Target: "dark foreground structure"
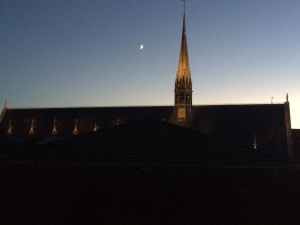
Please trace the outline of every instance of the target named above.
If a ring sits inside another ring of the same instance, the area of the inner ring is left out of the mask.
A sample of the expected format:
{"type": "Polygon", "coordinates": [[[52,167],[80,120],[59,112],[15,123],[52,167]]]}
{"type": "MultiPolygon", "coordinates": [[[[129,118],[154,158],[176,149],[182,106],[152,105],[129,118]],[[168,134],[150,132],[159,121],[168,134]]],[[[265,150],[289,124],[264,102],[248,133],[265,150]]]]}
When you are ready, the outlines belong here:
{"type": "Polygon", "coordinates": [[[231,142],[150,118],[145,118],[134,122],[100,130],[25,149],[6,155],[0,159],[0,177],[2,184],[0,194],[2,215],[0,219],[0,224],[63,224],[67,223],[78,224],[242,224],[292,224],[300,221],[298,210],[300,199],[300,173],[299,166],[285,159],[231,142]]]}
{"type": "Polygon", "coordinates": [[[158,224],[298,224],[300,220],[299,208],[300,196],[299,190],[300,180],[299,169],[252,169],[175,167],[90,165],[68,164],[9,164],[11,165],[0,164],[0,177],[2,182],[0,196],[1,224],[158,224]]]}
{"type": "Polygon", "coordinates": [[[299,159],[300,131],[291,129],[288,95],[285,102],[280,104],[228,105],[196,106],[192,104],[192,83],[188,58],[184,12],[182,39],[180,56],[174,91],[174,106],[69,108],[29,109],[10,109],[5,102],[0,118],[0,224],[299,224],[300,220],[299,208],[300,200],[300,174],[299,165],[294,162],[299,159]]]}

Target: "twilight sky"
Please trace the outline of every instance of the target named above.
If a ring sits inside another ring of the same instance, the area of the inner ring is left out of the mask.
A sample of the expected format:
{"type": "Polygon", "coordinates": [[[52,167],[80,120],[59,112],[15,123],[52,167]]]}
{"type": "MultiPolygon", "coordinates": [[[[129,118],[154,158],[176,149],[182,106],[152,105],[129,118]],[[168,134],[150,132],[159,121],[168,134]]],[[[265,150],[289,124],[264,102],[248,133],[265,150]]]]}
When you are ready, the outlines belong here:
{"type": "MultiPolygon", "coordinates": [[[[183,4],[182,0],[100,0],[0,0],[0,101],[8,100],[8,108],[46,107],[114,106],[133,105],[173,105],[174,85],[178,65],[182,26],[183,4]],[[144,45],[144,49],[140,50],[140,44],[144,45]]],[[[292,128],[300,128],[300,0],[186,0],[186,20],[189,57],[193,83],[193,101],[194,105],[205,104],[219,104],[270,103],[273,96],[273,102],[285,102],[287,92],[290,100],[292,128]]]]}

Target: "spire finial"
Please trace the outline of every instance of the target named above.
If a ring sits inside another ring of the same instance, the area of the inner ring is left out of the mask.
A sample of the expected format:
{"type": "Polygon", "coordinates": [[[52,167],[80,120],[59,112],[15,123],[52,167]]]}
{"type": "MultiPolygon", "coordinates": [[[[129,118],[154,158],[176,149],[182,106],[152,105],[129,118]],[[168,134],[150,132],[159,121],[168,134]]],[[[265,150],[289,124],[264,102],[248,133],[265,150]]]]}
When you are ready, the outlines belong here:
{"type": "Polygon", "coordinates": [[[57,119],[54,119],[54,123],[52,133],[52,135],[57,135],[57,131],[56,127],[57,119]]]}
{"type": "Polygon", "coordinates": [[[97,131],[98,129],[97,120],[95,118],[94,129],[93,131],[97,131]]]}
{"type": "Polygon", "coordinates": [[[34,130],[35,126],[34,128],[34,122],[35,122],[33,118],[31,121],[31,125],[29,133],[30,135],[34,135],[34,130]]]}
{"type": "Polygon", "coordinates": [[[254,138],[253,145],[254,149],[257,149],[257,142],[256,133],[254,133],[254,138]]]}
{"type": "Polygon", "coordinates": [[[186,0],[183,0],[184,4],[184,12],[185,10],[185,4],[186,0]]]}
{"type": "Polygon", "coordinates": [[[79,134],[78,129],[78,119],[76,119],[75,122],[74,130],[73,131],[73,135],[78,135],[79,134]]]}

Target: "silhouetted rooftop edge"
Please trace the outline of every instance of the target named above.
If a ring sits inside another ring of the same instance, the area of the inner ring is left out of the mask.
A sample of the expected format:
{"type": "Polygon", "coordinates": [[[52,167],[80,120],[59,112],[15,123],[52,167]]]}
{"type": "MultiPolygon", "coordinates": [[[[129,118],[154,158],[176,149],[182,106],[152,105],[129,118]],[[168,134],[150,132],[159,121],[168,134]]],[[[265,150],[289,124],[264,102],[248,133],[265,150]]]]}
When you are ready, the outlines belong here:
{"type": "MultiPolygon", "coordinates": [[[[35,107],[9,107],[6,109],[11,110],[36,109],[65,109],[84,108],[126,108],[145,107],[174,107],[174,105],[170,105],[166,104],[167,105],[114,105],[108,106],[110,105],[104,106],[59,106],[55,106],[35,107]]],[[[284,104],[284,102],[274,102],[272,103],[226,103],[206,104],[193,104],[193,107],[210,106],[219,106],[244,105],[277,105],[284,104]]]]}

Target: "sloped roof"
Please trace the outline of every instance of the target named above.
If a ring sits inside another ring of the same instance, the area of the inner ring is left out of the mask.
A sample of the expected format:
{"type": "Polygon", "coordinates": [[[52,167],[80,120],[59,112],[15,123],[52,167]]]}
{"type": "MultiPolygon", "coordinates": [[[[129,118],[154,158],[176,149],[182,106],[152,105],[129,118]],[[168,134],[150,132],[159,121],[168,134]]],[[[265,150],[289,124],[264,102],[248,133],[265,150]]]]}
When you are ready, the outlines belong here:
{"type": "Polygon", "coordinates": [[[205,133],[218,137],[221,137],[239,143],[248,147],[253,147],[254,133],[256,134],[258,147],[260,149],[282,157],[287,157],[287,134],[285,120],[286,117],[285,112],[285,104],[254,104],[252,105],[227,105],[205,106],[199,107],[197,114],[199,115],[198,130],[205,133]]]}
{"type": "Polygon", "coordinates": [[[290,165],[288,161],[257,150],[249,149],[243,146],[188,129],[147,117],[133,122],[76,136],[71,138],[32,148],[4,158],[5,161],[22,162],[61,163],[91,163],[112,164],[147,165],[197,166],[210,167],[274,167],[290,165]]]}
{"type": "Polygon", "coordinates": [[[173,106],[108,107],[57,108],[27,109],[7,109],[0,125],[0,142],[14,142],[21,138],[33,137],[38,138],[45,138],[50,136],[53,129],[55,119],[57,120],[56,127],[58,136],[71,136],[75,126],[75,121],[78,120],[78,128],[79,134],[81,134],[93,131],[96,122],[99,129],[101,129],[114,126],[118,124],[127,123],[148,116],[204,133],[229,140],[251,148],[253,145],[254,133],[256,133],[258,149],[270,152],[275,155],[287,158],[287,138],[285,120],[285,108],[284,104],[259,104],[255,105],[221,105],[193,106],[191,114],[189,114],[187,122],[177,122],[173,106]],[[32,119],[34,119],[34,135],[29,135],[30,128],[32,119]],[[10,119],[13,128],[11,136],[7,134],[10,119]]]}

